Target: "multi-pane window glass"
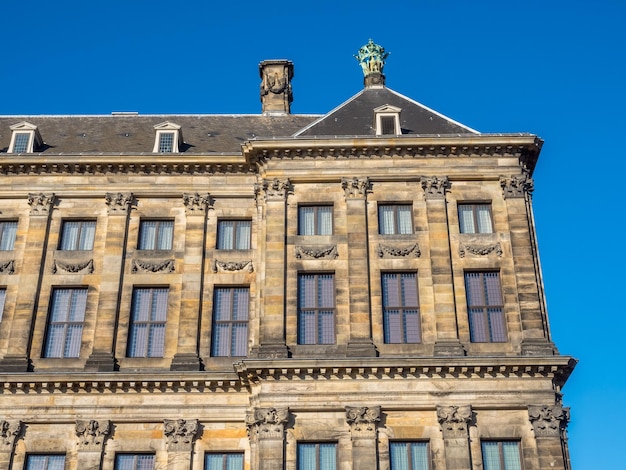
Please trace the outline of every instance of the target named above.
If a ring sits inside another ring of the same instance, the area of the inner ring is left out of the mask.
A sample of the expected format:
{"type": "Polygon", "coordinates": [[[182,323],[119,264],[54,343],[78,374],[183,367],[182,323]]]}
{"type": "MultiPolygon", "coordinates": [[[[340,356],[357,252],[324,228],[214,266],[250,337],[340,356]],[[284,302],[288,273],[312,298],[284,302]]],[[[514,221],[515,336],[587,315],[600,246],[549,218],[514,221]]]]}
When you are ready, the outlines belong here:
{"type": "Polygon", "coordinates": [[[172,248],[174,221],[172,220],[142,220],[140,225],[138,249],[141,250],[171,250],[172,248]]]}
{"type": "Polygon", "coordinates": [[[243,454],[239,453],[211,453],[205,455],[205,470],[243,470],[243,454]]]}
{"type": "Polygon", "coordinates": [[[115,470],[153,470],[155,462],[154,455],[150,454],[117,454],[115,460],[115,470]]]}
{"type": "Polygon", "coordinates": [[[382,277],[383,311],[384,337],[384,343],[417,343],[421,342],[420,320],[417,287],[417,278],[415,273],[384,273],[382,277]]]}
{"type": "Polygon", "coordinates": [[[15,153],[23,153],[27,152],[29,145],[31,134],[29,133],[16,133],[14,142],[13,151],[15,153]]]}
{"type": "Polygon", "coordinates": [[[163,357],[164,350],[168,295],[168,288],[136,288],[133,293],[131,319],[129,334],[128,357],[163,357]]]}
{"type": "Polygon", "coordinates": [[[174,132],[160,132],[159,135],[159,144],[158,151],[162,153],[171,153],[175,150],[173,149],[174,143],[174,132]]]}
{"type": "Polygon", "coordinates": [[[297,470],[336,470],[337,466],[336,443],[298,443],[297,448],[297,470]]]}
{"type": "Polygon", "coordinates": [[[2,320],[4,307],[6,295],[6,289],[4,288],[0,288],[0,321],[2,320]]]}
{"type": "Polygon", "coordinates": [[[424,442],[391,442],[389,447],[390,457],[390,466],[391,470],[429,470],[429,458],[428,443],[424,442]]]}
{"type": "Polygon", "coordinates": [[[49,358],[71,358],[79,356],[87,299],[87,288],[58,288],[53,290],[46,338],[43,356],[49,358]]]}
{"type": "Polygon", "coordinates": [[[298,209],[299,220],[298,218],[298,235],[332,235],[333,210],[333,206],[300,206],[298,209]]]}
{"type": "Polygon", "coordinates": [[[522,470],[519,446],[519,442],[515,441],[483,441],[482,444],[483,470],[522,470]]]}
{"type": "Polygon", "coordinates": [[[471,342],[507,342],[507,336],[500,279],[498,272],[465,272],[465,283],[469,318],[471,342]]]}
{"type": "Polygon", "coordinates": [[[299,274],[298,279],[298,344],[335,344],[335,291],[333,274],[299,274]]]}
{"type": "Polygon", "coordinates": [[[381,134],[386,135],[392,135],[396,134],[395,121],[395,116],[380,116],[381,130],[381,134]]]}
{"type": "Polygon", "coordinates": [[[64,470],[65,466],[65,455],[28,455],[26,461],[25,470],[64,470]]]}
{"type": "Polygon", "coordinates": [[[460,204],[458,207],[459,216],[460,232],[470,234],[477,234],[493,233],[491,206],[490,204],[460,204]]]}
{"type": "Polygon", "coordinates": [[[247,356],[249,289],[242,287],[234,288],[216,288],[214,294],[213,330],[212,347],[212,356],[247,356]]]}
{"type": "Polygon", "coordinates": [[[250,250],[251,230],[251,220],[222,220],[218,222],[217,249],[224,250],[250,250]]]}
{"type": "Polygon", "coordinates": [[[59,250],[92,250],[93,248],[96,225],[96,221],[80,220],[65,220],[63,222],[59,250]]]}
{"type": "Polygon", "coordinates": [[[0,251],[8,251],[13,250],[16,236],[17,228],[17,221],[0,221],[0,251]]]}
{"type": "Polygon", "coordinates": [[[412,205],[402,205],[395,204],[391,205],[378,205],[379,233],[384,235],[403,234],[409,234],[413,233],[412,216],[412,205]]]}

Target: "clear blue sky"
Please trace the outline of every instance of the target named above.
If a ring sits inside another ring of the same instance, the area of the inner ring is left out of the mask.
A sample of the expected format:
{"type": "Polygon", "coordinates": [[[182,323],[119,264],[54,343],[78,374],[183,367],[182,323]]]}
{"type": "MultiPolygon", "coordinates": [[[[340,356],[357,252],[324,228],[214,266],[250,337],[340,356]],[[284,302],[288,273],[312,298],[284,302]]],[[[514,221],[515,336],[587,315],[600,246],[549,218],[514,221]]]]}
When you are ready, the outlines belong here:
{"type": "Polygon", "coordinates": [[[371,37],[391,52],[385,70],[389,87],[481,132],[533,132],[546,140],[535,174],[534,205],[553,336],[561,352],[581,360],[564,390],[564,403],[573,409],[569,432],[573,469],[623,469],[624,432],[618,428],[624,403],[624,376],[617,366],[624,357],[625,308],[617,295],[624,286],[623,205],[622,178],[626,171],[626,155],[619,142],[624,133],[626,98],[626,4],[619,0],[538,1],[364,0],[307,2],[110,0],[103,2],[33,0],[29,2],[5,2],[0,37],[4,52],[0,67],[0,114],[108,114],[113,111],[137,111],[141,113],[260,113],[258,61],[285,57],[295,62],[293,113],[324,113],[362,89],[362,72],[352,55],[371,37]]]}

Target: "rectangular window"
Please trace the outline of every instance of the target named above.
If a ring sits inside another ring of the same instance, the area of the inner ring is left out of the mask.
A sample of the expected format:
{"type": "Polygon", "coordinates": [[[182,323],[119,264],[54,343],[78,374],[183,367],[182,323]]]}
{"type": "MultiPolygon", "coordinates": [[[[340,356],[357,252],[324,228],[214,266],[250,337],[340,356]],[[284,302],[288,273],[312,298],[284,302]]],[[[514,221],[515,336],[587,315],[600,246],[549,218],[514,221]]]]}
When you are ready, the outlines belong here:
{"type": "Polygon", "coordinates": [[[460,233],[475,234],[480,234],[493,233],[491,206],[490,204],[459,204],[458,208],[460,229],[460,233]]]}
{"type": "Polygon", "coordinates": [[[55,288],[52,293],[51,304],[47,328],[46,338],[43,356],[47,358],[72,358],[79,357],[87,300],[87,288],[55,288]]]}
{"type": "Polygon", "coordinates": [[[24,153],[28,152],[31,135],[31,133],[19,132],[15,134],[14,146],[13,147],[13,153],[24,153]]]}
{"type": "Polygon", "coordinates": [[[507,338],[501,285],[498,272],[465,272],[465,284],[469,318],[471,342],[506,342],[507,338]]]}
{"type": "Polygon", "coordinates": [[[336,470],[337,466],[336,443],[298,443],[297,448],[297,470],[336,470]]]}
{"type": "Polygon", "coordinates": [[[28,470],[64,470],[65,466],[65,455],[28,455],[27,457],[25,469],[28,470]]]}
{"type": "Polygon", "coordinates": [[[131,321],[129,330],[128,357],[163,357],[164,351],[166,318],[167,314],[168,288],[135,288],[133,293],[132,304],[131,321]]]}
{"type": "Polygon", "coordinates": [[[159,132],[159,144],[158,151],[162,153],[172,153],[174,144],[174,133],[170,132],[159,132]]]}
{"type": "Polygon", "coordinates": [[[82,220],[65,220],[63,222],[59,247],[60,250],[93,250],[96,225],[96,221],[82,220]]]}
{"type": "Polygon", "coordinates": [[[395,116],[380,116],[381,130],[381,134],[386,135],[393,135],[397,134],[395,126],[395,116]]]}
{"type": "Polygon", "coordinates": [[[521,470],[522,467],[520,455],[519,442],[515,441],[483,441],[482,444],[483,470],[521,470]]]}
{"type": "Polygon", "coordinates": [[[214,294],[212,352],[212,356],[247,356],[248,331],[248,323],[249,289],[241,286],[236,288],[216,288],[214,294]]]}
{"type": "Polygon", "coordinates": [[[117,454],[115,458],[115,470],[153,470],[155,462],[154,455],[150,454],[117,454]]]}
{"type": "Polygon", "coordinates": [[[333,274],[299,274],[298,279],[298,344],[335,344],[335,291],[333,274]]]}
{"type": "Polygon", "coordinates": [[[298,235],[332,235],[333,225],[333,206],[299,206],[298,211],[298,235]]]}
{"type": "Polygon", "coordinates": [[[421,339],[420,319],[416,273],[384,273],[382,277],[384,343],[419,343],[421,339]]]}
{"type": "Polygon", "coordinates": [[[6,289],[4,288],[0,288],[0,321],[2,320],[4,307],[5,303],[6,293],[6,289]]]}
{"type": "Polygon", "coordinates": [[[409,234],[413,233],[412,214],[412,205],[402,205],[395,204],[391,205],[378,205],[379,233],[383,235],[404,234],[409,234]]]}
{"type": "Polygon", "coordinates": [[[13,250],[17,231],[17,221],[0,221],[0,251],[8,251],[13,250]]]}
{"type": "Polygon", "coordinates": [[[138,250],[172,250],[174,220],[142,220],[140,224],[138,250]]]}
{"type": "Polygon", "coordinates": [[[251,230],[251,220],[220,220],[218,223],[217,249],[222,250],[250,250],[251,230]]]}
{"type": "Polygon", "coordinates": [[[390,442],[390,470],[429,470],[429,451],[427,442],[390,442]]]}
{"type": "Polygon", "coordinates": [[[205,455],[205,470],[243,470],[244,455],[240,453],[211,453],[205,455]]]}

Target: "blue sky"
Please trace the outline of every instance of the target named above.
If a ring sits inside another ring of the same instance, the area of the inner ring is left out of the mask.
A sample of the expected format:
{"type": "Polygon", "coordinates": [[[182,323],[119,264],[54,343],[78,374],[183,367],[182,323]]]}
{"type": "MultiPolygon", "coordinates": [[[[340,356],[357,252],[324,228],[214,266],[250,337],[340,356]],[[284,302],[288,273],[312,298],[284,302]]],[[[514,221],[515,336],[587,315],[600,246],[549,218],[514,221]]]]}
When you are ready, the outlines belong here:
{"type": "Polygon", "coordinates": [[[258,61],[285,57],[295,62],[293,113],[325,113],[362,89],[362,73],[353,55],[370,37],[391,52],[385,70],[389,87],[481,132],[533,132],[546,140],[535,174],[534,206],[553,337],[562,354],[572,355],[581,361],[564,390],[564,402],[573,409],[569,433],[573,469],[622,468],[621,455],[626,439],[616,426],[620,418],[611,415],[624,407],[624,378],[616,367],[624,356],[625,307],[617,298],[624,285],[625,250],[620,242],[624,199],[619,178],[626,173],[625,153],[619,142],[624,129],[625,87],[626,5],[621,0],[571,1],[454,1],[450,0],[370,1],[263,2],[233,1],[218,5],[208,1],[110,0],[103,2],[33,0],[27,3],[9,2],[4,6],[0,36],[5,58],[0,63],[0,114],[109,114],[113,111],[137,111],[143,114],[194,113],[260,113],[258,61]]]}

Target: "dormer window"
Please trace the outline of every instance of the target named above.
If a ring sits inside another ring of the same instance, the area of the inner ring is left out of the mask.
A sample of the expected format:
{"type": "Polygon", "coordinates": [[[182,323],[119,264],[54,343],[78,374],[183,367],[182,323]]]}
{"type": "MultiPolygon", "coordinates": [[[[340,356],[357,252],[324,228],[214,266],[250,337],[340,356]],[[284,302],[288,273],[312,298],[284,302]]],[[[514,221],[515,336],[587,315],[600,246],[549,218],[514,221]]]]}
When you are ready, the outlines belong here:
{"type": "Polygon", "coordinates": [[[154,126],[156,133],[156,137],[153,152],[158,153],[176,153],[180,152],[180,145],[183,141],[182,136],[181,126],[170,122],[164,122],[154,126]]]}
{"type": "Polygon", "coordinates": [[[9,127],[12,131],[12,135],[8,151],[8,153],[31,153],[42,145],[43,142],[36,126],[27,122],[22,122],[9,127]]]}
{"type": "Polygon", "coordinates": [[[400,115],[401,109],[390,105],[384,105],[374,109],[374,128],[376,132],[376,135],[398,135],[402,134],[400,123],[400,115]]]}

